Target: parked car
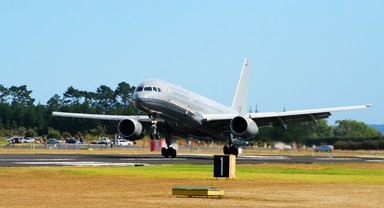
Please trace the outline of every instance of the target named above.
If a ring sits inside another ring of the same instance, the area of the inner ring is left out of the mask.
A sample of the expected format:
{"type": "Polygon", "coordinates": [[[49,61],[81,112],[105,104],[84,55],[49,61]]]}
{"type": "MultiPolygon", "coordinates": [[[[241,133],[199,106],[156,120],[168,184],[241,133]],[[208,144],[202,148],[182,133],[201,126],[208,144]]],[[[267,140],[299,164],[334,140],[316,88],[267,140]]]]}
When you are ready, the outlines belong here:
{"type": "Polygon", "coordinates": [[[62,141],[58,139],[54,138],[51,138],[47,139],[47,144],[55,144],[62,143],[62,141]]]}
{"type": "Polygon", "coordinates": [[[117,146],[132,146],[133,144],[133,142],[131,141],[129,141],[125,139],[117,139],[117,143],[116,141],[117,146]]]}
{"type": "Polygon", "coordinates": [[[249,146],[249,145],[248,141],[240,140],[235,140],[233,143],[234,146],[239,147],[244,147],[249,146]]]}
{"type": "Polygon", "coordinates": [[[315,147],[315,151],[318,152],[332,152],[333,148],[331,145],[323,145],[315,147]]]}
{"type": "Polygon", "coordinates": [[[103,137],[99,140],[92,140],[91,144],[105,144],[106,145],[111,143],[110,139],[107,137],[103,137]]]}
{"type": "Polygon", "coordinates": [[[282,142],[278,142],[276,143],[275,143],[273,147],[274,149],[283,150],[292,150],[292,146],[284,143],[282,142]]]}
{"type": "Polygon", "coordinates": [[[35,138],[31,137],[26,137],[22,139],[21,138],[21,143],[34,143],[35,142],[35,138]]]}
{"type": "Polygon", "coordinates": [[[23,138],[21,137],[12,137],[7,139],[8,142],[13,144],[16,143],[24,143],[22,142],[23,138]]]}
{"type": "Polygon", "coordinates": [[[66,141],[66,143],[71,144],[80,144],[80,141],[74,138],[68,138],[66,141]]]}

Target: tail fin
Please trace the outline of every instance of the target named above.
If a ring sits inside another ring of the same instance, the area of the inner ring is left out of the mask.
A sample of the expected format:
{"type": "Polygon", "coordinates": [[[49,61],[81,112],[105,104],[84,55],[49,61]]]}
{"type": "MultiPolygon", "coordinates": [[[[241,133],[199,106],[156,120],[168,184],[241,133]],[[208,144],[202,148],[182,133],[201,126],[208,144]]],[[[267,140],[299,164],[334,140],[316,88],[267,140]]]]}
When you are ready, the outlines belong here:
{"type": "Polygon", "coordinates": [[[245,58],[240,76],[235,93],[232,104],[231,108],[235,110],[240,113],[246,113],[247,104],[248,88],[249,77],[250,71],[250,67],[249,62],[247,58],[245,58]]]}

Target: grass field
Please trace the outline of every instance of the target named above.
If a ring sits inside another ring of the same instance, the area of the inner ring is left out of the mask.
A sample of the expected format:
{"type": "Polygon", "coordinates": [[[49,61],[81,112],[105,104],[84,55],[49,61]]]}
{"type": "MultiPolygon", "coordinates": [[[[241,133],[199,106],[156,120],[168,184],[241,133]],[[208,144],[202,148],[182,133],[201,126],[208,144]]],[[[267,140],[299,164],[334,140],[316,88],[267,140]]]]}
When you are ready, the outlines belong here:
{"type": "Polygon", "coordinates": [[[349,207],[384,207],[384,163],[371,163],[367,164],[273,164],[251,165],[237,165],[236,179],[213,179],[213,165],[171,165],[132,167],[14,167],[0,168],[0,207],[7,207],[349,207]],[[211,198],[189,198],[172,196],[172,187],[185,185],[219,187],[225,191],[225,199],[211,198]]]}

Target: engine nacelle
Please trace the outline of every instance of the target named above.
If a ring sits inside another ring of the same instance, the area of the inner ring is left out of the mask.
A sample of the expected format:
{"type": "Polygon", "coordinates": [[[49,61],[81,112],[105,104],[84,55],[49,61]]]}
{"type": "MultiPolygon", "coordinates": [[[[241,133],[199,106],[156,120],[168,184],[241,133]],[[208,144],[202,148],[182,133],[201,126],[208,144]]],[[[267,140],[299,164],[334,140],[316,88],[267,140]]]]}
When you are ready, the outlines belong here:
{"type": "Polygon", "coordinates": [[[132,141],[142,139],[145,135],[145,133],[141,123],[135,119],[124,119],[120,121],[118,125],[118,131],[123,138],[124,136],[124,138],[132,141]]]}
{"type": "Polygon", "coordinates": [[[259,129],[256,123],[250,118],[243,116],[237,116],[231,120],[230,125],[231,132],[238,136],[245,138],[248,138],[253,137],[257,135],[259,131],[259,129]]]}

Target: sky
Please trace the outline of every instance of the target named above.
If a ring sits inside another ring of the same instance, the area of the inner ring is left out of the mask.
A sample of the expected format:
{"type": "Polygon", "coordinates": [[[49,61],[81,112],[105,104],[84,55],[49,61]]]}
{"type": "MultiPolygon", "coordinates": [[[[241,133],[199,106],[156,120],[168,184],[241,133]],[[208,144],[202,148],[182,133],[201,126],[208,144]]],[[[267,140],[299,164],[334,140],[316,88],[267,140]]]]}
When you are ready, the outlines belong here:
{"type": "Polygon", "coordinates": [[[365,110],[334,113],[327,121],[331,126],[338,120],[351,119],[371,124],[384,124],[384,98],[383,94],[384,64],[384,1],[324,0],[252,0],[248,1],[202,0],[137,0],[113,1],[84,0],[46,1],[0,0],[0,83],[6,87],[26,85],[38,103],[44,104],[56,94],[61,95],[71,86],[80,90],[95,91],[102,84],[114,89],[123,81],[135,86],[145,79],[160,78],[198,93],[229,106],[231,103],[244,58],[250,58],[251,72],[248,103],[253,111],[266,112],[370,104],[375,107],[365,110]]]}

